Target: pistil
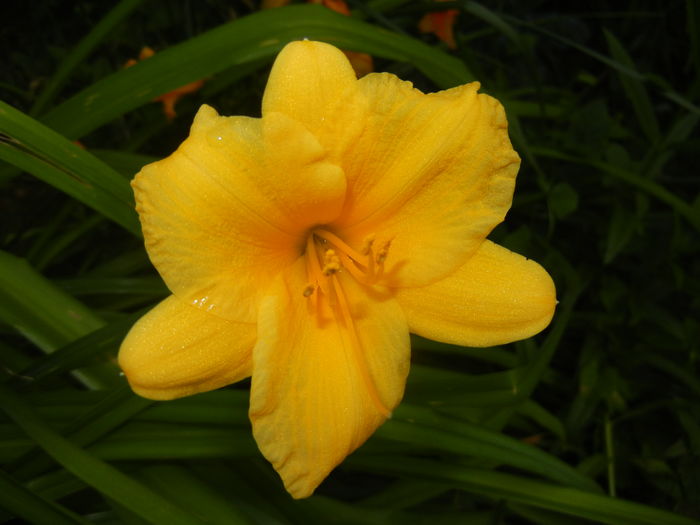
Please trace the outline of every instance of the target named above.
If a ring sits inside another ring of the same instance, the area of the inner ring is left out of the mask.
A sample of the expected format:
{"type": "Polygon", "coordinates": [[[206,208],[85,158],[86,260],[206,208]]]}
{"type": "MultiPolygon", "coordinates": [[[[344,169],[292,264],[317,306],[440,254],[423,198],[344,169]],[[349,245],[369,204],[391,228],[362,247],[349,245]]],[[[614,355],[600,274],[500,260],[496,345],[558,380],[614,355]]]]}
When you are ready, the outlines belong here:
{"type": "Polygon", "coordinates": [[[375,254],[373,237],[368,238],[365,242],[361,253],[351,247],[335,234],[324,229],[317,229],[310,234],[306,242],[306,265],[309,284],[303,289],[303,295],[311,301],[312,311],[319,312],[320,302],[325,297],[337,323],[342,327],[341,333],[357,364],[358,369],[372,402],[384,417],[390,417],[390,412],[382,401],[370,373],[352,312],[340,278],[339,273],[345,270],[359,283],[370,286],[383,276],[384,265],[391,242],[386,242],[375,254]]]}
{"type": "Polygon", "coordinates": [[[391,240],[384,243],[378,251],[374,249],[374,236],[368,237],[365,241],[361,252],[357,251],[332,232],[322,229],[316,229],[307,237],[306,248],[308,275],[310,283],[304,290],[304,297],[310,297],[318,287],[326,295],[330,292],[327,279],[330,275],[343,269],[348,271],[357,281],[365,285],[375,285],[383,275],[385,261],[391,244],[391,240]]]}

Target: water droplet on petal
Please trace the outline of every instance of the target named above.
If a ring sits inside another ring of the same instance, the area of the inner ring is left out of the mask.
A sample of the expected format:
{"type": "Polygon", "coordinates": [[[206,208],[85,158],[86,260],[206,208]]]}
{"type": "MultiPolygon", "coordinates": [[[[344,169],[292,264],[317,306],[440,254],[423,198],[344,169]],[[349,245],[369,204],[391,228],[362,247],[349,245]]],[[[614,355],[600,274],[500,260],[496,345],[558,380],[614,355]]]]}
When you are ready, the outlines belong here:
{"type": "Polygon", "coordinates": [[[208,134],[207,139],[210,145],[219,147],[225,143],[224,137],[220,129],[213,129],[215,130],[210,130],[208,134]]]}

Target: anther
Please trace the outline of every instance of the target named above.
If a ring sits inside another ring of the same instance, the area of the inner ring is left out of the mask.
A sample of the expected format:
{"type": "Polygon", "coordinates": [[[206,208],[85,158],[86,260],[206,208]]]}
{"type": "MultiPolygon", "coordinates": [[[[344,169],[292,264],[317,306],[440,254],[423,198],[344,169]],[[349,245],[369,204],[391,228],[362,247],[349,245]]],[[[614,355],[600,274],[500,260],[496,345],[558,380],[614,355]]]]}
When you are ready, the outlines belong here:
{"type": "Polygon", "coordinates": [[[366,256],[370,254],[372,250],[373,244],[375,240],[375,239],[374,235],[371,235],[364,239],[362,250],[361,248],[361,253],[366,256]]]}
{"type": "Polygon", "coordinates": [[[327,249],[324,254],[324,266],[321,272],[326,276],[332,275],[339,271],[341,267],[341,263],[340,259],[336,253],[334,249],[327,249]]]}
{"type": "Polygon", "coordinates": [[[309,297],[315,292],[316,288],[314,285],[308,284],[310,285],[307,285],[303,292],[303,296],[308,298],[309,297]]]}
{"type": "Polygon", "coordinates": [[[376,258],[376,262],[379,264],[383,263],[386,259],[388,255],[388,251],[391,245],[392,241],[393,240],[390,240],[386,242],[378,252],[376,258]]]}

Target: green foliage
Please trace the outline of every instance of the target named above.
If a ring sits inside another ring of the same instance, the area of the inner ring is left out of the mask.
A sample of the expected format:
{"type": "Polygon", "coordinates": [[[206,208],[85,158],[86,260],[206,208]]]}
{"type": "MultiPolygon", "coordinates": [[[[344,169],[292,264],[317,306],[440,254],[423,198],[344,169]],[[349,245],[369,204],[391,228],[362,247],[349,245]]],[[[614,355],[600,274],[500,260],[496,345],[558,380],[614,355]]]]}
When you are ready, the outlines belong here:
{"type": "Polygon", "coordinates": [[[700,523],[700,262],[700,180],[697,174],[700,83],[700,10],[695,2],[631,2],[610,11],[602,1],[572,10],[557,3],[381,0],[350,2],[354,16],[345,18],[319,6],[297,5],[259,12],[250,2],[115,2],[108,11],[102,3],[81,0],[67,10],[52,1],[5,9],[5,60],[0,76],[0,222],[0,499],[0,523],[170,523],[567,524],[593,523],[666,525],[700,523]],[[415,338],[413,365],[404,402],[389,421],[306,501],[292,501],[257,450],[247,420],[246,384],[163,404],[134,397],[113,365],[119,342],[140,314],[168,293],[144,252],[128,182],[141,165],[169,154],[183,140],[196,107],[205,101],[226,114],[256,114],[270,62],[285,42],[305,36],[374,55],[376,69],[394,72],[427,92],[477,79],[507,107],[512,139],[523,160],[514,204],[506,223],[494,231],[491,238],[543,263],[556,280],[560,303],[552,327],[536,338],[497,349],[464,349],[415,338]],[[455,51],[416,29],[423,13],[446,8],[459,9],[455,51]],[[154,97],[204,77],[205,87],[178,102],[178,117],[169,124],[154,97]],[[146,44],[159,50],[154,57],[125,70],[122,65],[146,44]]]}

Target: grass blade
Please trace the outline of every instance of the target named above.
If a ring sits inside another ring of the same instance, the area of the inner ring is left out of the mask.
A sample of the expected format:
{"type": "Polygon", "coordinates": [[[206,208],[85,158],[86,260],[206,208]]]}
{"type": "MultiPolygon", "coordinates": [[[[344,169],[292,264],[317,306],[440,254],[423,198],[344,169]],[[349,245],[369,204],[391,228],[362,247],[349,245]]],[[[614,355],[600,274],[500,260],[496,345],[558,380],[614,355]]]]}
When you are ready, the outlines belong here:
{"type": "Polygon", "coordinates": [[[0,470],[0,508],[1,508],[28,522],[38,525],[86,525],[91,523],[71,513],[65,509],[36,495],[33,491],[27,489],[4,472],[0,470]]]}
{"type": "Polygon", "coordinates": [[[231,22],[161,52],[150,58],[101,80],[52,110],[42,120],[49,126],[72,139],[76,139],[121,115],[151,100],[157,96],[193,81],[208,77],[232,67],[266,59],[270,60],[288,41],[304,38],[326,41],[344,49],[352,49],[395,60],[409,61],[441,87],[450,87],[474,79],[462,62],[440,51],[409,37],[392,33],[355,19],[337,14],[321,6],[301,5],[262,11],[231,22]]]}
{"type": "Polygon", "coordinates": [[[218,494],[186,469],[178,466],[168,465],[160,465],[143,469],[141,475],[144,480],[148,481],[149,486],[166,496],[175,500],[195,514],[205,516],[209,524],[229,525],[246,524],[251,522],[238,508],[218,494]]]}
{"type": "Polygon", "coordinates": [[[584,476],[562,461],[534,447],[497,432],[462,421],[442,416],[428,409],[409,405],[404,403],[396,411],[392,419],[377,431],[377,435],[392,440],[427,445],[445,452],[483,459],[493,462],[515,466],[583,490],[600,493],[601,489],[591,479],[584,476]]]}
{"type": "Polygon", "coordinates": [[[456,488],[495,498],[502,498],[509,502],[515,502],[579,517],[611,525],[698,525],[696,520],[640,504],[533,480],[523,477],[485,470],[464,468],[447,463],[401,457],[400,461],[390,458],[371,457],[367,458],[357,456],[350,459],[346,463],[370,471],[432,480],[441,483],[448,483],[456,488]]]}
{"type": "Polygon", "coordinates": [[[30,112],[31,116],[40,114],[51,101],[77,66],[99,45],[109,32],[143,2],[143,0],[122,0],[93,27],[89,34],[85,36],[63,61],[38,97],[30,112]]]}
{"type": "Polygon", "coordinates": [[[67,470],[100,492],[152,523],[167,523],[171,525],[195,525],[202,522],[132,478],[81,449],[59,435],[34,414],[33,410],[21,399],[4,385],[0,385],[0,406],[24,431],[32,439],[67,470]]]}
{"type": "MultiPolygon", "coordinates": [[[[646,89],[643,83],[639,79],[618,72],[618,78],[631,102],[640,125],[649,140],[653,143],[657,143],[661,136],[658,123],[646,89]]],[[[631,58],[618,39],[609,31],[604,28],[604,33],[607,40],[609,49],[611,54],[614,59],[631,69],[636,71],[635,65],[631,58]]]]}
{"type": "MultiPolygon", "coordinates": [[[[37,272],[22,259],[0,251],[0,319],[11,325],[45,352],[50,353],[84,335],[104,326],[104,322],[87,307],[55,286],[52,282],[37,272]]],[[[114,370],[98,368],[76,371],[75,375],[88,387],[98,388],[113,384],[118,377],[114,370]]]]}
{"type": "Polygon", "coordinates": [[[14,108],[0,101],[0,158],[32,174],[40,179],[84,203],[136,235],[140,237],[140,226],[134,208],[134,199],[127,180],[94,156],[71,142],[64,137],[14,108]]]}

